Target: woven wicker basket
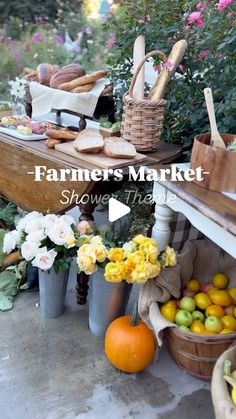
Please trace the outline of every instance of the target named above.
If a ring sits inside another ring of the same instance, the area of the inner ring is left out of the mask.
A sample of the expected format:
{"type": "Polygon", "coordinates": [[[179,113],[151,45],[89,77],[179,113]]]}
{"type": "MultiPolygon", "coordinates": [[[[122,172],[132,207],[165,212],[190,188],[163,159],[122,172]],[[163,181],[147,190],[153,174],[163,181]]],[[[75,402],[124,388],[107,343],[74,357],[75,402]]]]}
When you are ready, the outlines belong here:
{"type": "Polygon", "coordinates": [[[152,51],[146,55],[138,67],[132,79],[128,93],[124,97],[124,107],[122,121],[121,134],[122,138],[132,143],[135,147],[137,151],[146,152],[151,152],[156,150],[162,133],[163,127],[164,114],[166,103],[165,99],[157,100],[150,100],[146,98],[142,99],[135,99],[133,96],[133,91],[137,77],[143,65],[150,57],[159,56],[162,60],[166,61],[166,55],[160,51],[152,51]]]}

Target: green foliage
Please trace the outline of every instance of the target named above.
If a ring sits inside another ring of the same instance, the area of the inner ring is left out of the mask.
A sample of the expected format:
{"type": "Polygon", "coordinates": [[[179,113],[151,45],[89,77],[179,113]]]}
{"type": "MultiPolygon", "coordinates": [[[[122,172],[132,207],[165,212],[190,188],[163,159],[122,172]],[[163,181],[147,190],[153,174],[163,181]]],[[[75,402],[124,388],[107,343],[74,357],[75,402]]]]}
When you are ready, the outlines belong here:
{"type": "MultiPolygon", "coordinates": [[[[171,0],[164,1],[154,0],[138,0],[134,1],[117,2],[120,4],[115,15],[105,23],[105,30],[114,33],[116,44],[112,51],[109,59],[110,73],[115,86],[117,98],[118,110],[122,111],[122,98],[130,83],[131,76],[133,45],[135,38],[141,34],[145,35],[147,52],[158,49],[168,54],[175,42],[180,39],[186,39],[189,45],[187,53],[182,63],[183,67],[178,68],[175,78],[170,82],[166,98],[168,102],[165,117],[164,133],[163,138],[170,142],[190,144],[195,134],[209,130],[209,124],[204,101],[203,89],[208,86],[212,87],[214,98],[218,125],[221,132],[236,133],[236,75],[235,71],[236,57],[236,29],[235,20],[236,6],[235,2],[223,11],[219,11],[216,6],[216,1],[204,1],[204,8],[201,12],[204,26],[200,27],[195,24],[188,25],[188,15],[196,10],[197,1],[171,0]]],[[[160,64],[157,60],[154,64],[160,64]]]]}
{"type": "Polygon", "coordinates": [[[20,291],[20,287],[22,283],[25,279],[27,262],[23,261],[18,264],[19,265],[9,267],[6,271],[0,273],[0,311],[5,311],[10,310],[13,306],[13,302],[14,298],[18,293],[20,291]]]}

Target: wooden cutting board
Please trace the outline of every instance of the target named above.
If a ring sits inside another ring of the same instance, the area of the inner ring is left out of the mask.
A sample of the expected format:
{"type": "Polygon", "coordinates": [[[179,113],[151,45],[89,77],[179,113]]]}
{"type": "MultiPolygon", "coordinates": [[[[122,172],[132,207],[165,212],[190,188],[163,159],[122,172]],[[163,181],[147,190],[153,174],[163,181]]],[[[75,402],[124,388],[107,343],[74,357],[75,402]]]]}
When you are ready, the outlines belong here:
{"type": "Polygon", "coordinates": [[[83,161],[94,164],[96,166],[103,168],[118,168],[130,165],[135,165],[147,160],[147,156],[143,155],[144,154],[137,153],[136,157],[132,159],[121,159],[108,157],[102,152],[97,154],[81,153],[75,150],[73,146],[73,142],[64,142],[66,143],[57,144],[54,148],[66,154],[70,155],[79,159],[83,161]]]}

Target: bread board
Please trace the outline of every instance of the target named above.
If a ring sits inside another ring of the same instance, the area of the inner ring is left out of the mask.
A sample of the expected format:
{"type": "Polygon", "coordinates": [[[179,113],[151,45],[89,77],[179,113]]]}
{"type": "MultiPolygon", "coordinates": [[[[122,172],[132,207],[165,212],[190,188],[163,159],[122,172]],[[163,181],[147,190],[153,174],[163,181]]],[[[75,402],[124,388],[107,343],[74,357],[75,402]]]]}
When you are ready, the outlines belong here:
{"type": "Polygon", "coordinates": [[[64,142],[66,143],[56,144],[55,149],[69,155],[92,164],[99,167],[104,168],[118,168],[130,165],[138,164],[147,160],[147,156],[142,154],[137,153],[136,157],[132,159],[124,159],[107,157],[103,152],[97,154],[81,153],[75,150],[73,146],[73,142],[64,142]]]}

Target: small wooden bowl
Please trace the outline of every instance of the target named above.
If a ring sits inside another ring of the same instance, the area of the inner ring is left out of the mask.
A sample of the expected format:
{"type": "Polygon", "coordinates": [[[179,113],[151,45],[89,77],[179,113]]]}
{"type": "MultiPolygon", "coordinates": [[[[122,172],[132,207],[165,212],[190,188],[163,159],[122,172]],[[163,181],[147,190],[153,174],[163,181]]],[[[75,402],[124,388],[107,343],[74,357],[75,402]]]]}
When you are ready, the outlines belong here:
{"type": "MultiPolygon", "coordinates": [[[[202,176],[205,178],[201,181],[194,180],[195,183],[204,188],[220,192],[236,193],[236,152],[230,151],[220,148],[213,148],[210,144],[211,133],[206,133],[195,136],[190,165],[191,169],[195,169],[201,166],[203,170],[210,173],[202,176]]],[[[236,134],[224,134],[220,134],[226,145],[232,142],[236,139],[236,134]]]]}

